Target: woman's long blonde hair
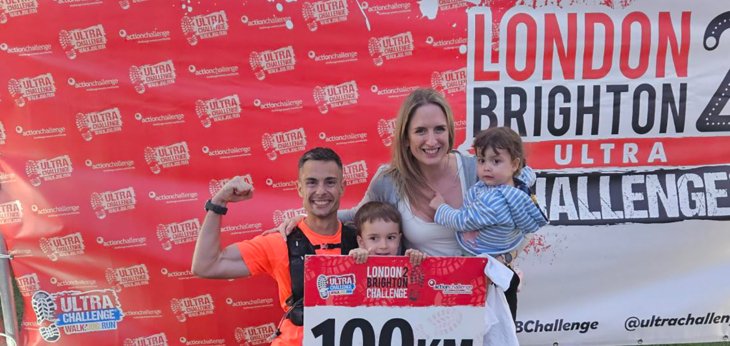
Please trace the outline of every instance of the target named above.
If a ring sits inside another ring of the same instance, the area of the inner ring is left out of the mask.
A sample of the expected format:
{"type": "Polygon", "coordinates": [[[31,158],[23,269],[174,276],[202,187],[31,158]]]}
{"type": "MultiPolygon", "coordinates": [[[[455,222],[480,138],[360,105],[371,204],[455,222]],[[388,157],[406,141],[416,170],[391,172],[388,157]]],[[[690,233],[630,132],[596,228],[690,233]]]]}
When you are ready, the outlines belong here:
{"type": "Polygon", "coordinates": [[[433,196],[425,193],[433,190],[426,181],[418,163],[408,147],[408,129],[412,116],[419,107],[430,104],[438,106],[445,113],[449,138],[447,154],[452,150],[454,142],[454,121],[452,111],[448,103],[442,95],[434,89],[426,88],[420,88],[413,91],[404,101],[399,110],[395,126],[395,132],[391,151],[392,155],[390,166],[387,172],[393,179],[401,197],[407,197],[412,207],[428,215],[430,210],[429,202],[433,196]]]}

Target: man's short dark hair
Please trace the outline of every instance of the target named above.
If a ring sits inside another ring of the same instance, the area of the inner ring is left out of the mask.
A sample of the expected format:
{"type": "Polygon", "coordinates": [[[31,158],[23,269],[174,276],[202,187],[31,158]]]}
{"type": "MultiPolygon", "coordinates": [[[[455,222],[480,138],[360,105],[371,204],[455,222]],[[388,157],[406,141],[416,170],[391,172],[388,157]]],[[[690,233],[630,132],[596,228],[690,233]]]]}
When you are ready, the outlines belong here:
{"type": "Polygon", "coordinates": [[[298,168],[301,169],[306,162],[311,160],[318,161],[331,161],[336,163],[341,171],[343,167],[342,162],[338,154],[333,150],[329,148],[323,147],[316,147],[309,150],[303,154],[300,158],[298,164],[298,168]]]}
{"type": "Polygon", "coordinates": [[[376,201],[371,201],[362,205],[358,210],[354,218],[355,225],[358,231],[358,235],[361,235],[362,229],[362,225],[367,222],[372,222],[380,220],[388,222],[392,222],[398,224],[399,232],[402,233],[402,221],[400,213],[395,207],[387,203],[376,201]]]}

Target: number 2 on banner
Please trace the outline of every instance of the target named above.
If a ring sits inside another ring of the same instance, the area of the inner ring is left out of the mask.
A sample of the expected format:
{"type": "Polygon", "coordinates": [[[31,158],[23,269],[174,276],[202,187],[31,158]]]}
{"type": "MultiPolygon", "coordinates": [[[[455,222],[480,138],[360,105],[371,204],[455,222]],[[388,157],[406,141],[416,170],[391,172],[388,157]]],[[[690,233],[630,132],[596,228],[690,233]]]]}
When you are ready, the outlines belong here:
{"type": "MultiPolygon", "coordinates": [[[[401,346],[433,346],[437,345],[452,346],[457,346],[456,340],[452,339],[435,339],[431,340],[423,339],[419,339],[414,344],[414,336],[413,329],[408,321],[398,318],[394,318],[387,321],[383,326],[378,339],[377,346],[389,346],[393,345],[393,340],[396,328],[400,333],[401,346]]],[[[376,335],[373,327],[369,321],[359,318],[355,318],[346,322],[342,329],[338,346],[354,345],[355,332],[358,330],[362,337],[362,346],[375,346],[376,335]]],[[[321,346],[335,346],[335,332],[336,326],[335,319],[330,318],[317,325],[311,330],[316,339],[322,338],[321,346]]],[[[473,346],[473,340],[466,340],[460,342],[459,346],[473,346]]]]}
{"type": "MultiPolygon", "coordinates": [[[[725,77],[701,114],[697,121],[697,129],[703,132],[720,131],[726,131],[730,130],[730,114],[719,114],[724,108],[730,98],[730,70],[727,71],[725,77]]],[[[710,22],[705,31],[704,40],[704,46],[706,50],[714,50],[719,44],[719,40],[722,33],[730,27],[730,12],[726,12],[719,15],[710,22]]]]}

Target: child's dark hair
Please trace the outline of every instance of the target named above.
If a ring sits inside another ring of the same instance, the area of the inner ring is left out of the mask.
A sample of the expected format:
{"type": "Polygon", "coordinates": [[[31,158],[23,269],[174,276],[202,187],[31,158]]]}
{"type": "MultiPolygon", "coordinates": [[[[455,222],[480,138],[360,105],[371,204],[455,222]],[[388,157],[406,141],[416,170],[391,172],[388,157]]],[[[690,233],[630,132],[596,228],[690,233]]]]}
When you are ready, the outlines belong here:
{"type": "Polygon", "coordinates": [[[367,222],[373,222],[379,220],[396,223],[399,227],[399,232],[402,233],[402,225],[401,216],[398,210],[390,204],[376,201],[370,201],[361,206],[357,212],[354,219],[355,225],[358,231],[358,235],[361,235],[362,225],[367,222]]]}
{"type": "Polygon", "coordinates": [[[479,132],[474,139],[473,146],[476,156],[484,156],[484,151],[491,147],[496,153],[496,149],[505,150],[510,156],[512,160],[519,159],[519,163],[518,170],[515,172],[515,176],[519,175],[521,168],[525,166],[525,158],[522,140],[520,136],[515,131],[508,127],[492,127],[479,132]]]}

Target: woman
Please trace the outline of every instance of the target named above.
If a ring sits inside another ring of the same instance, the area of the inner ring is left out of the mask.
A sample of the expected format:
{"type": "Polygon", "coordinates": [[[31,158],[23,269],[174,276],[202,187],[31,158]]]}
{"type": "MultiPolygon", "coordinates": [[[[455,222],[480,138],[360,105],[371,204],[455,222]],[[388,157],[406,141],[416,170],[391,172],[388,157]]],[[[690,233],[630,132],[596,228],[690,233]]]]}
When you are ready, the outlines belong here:
{"type": "MultiPolygon", "coordinates": [[[[477,182],[476,169],[476,158],[452,150],[454,145],[454,123],[452,111],[444,97],[435,90],[426,88],[413,91],[404,101],[397,116],[390,164],[381,166],[376,173],[368,188],[362,201],[352,209],[338,211],[338,217],[344,221],[351,221],[360,205],[372,200],[386,202],[396,206],[401,213],[407,248],[413,248],[423,252],[430,256],[461,256],[466,254],[458,244],[454,231],[433,222],[435,211],[428,205],[436,192],[440,193],[447,204],[454,208],[458,208],[462,206],[466,190],[477,182]]],[[[517,300],[516,291],[520,280],[517,275],[513,275],[512,282],[505,294],[514,320],[516,314],[517,300]]],[[[524,167],[520,176],[521,181],[535,181],[534,173],[530,167],[524,167]]]]}
{"type": "Polygon", "coordinates": [[[387,202],[397,207],[403,218],[403,227],[407,246],[424,252],[431,256],[460,256],[464,253],[457,242],[453,231],[447,229],[433,222],[434,210],[428,206],[436,191],[440,193],[448,204],[456,208],[461,207],[463,200],[463,194],[476,180],[475,158],[452,151],[454,144],[454,126],[453,115],[450,107],[442,95],[432,89],[417,89],[405,99],[398,113],[392,147],[392,155],[390,164],[381,166],[376,173],[361,202],[356,207],[337,213],[341,220],[348,221],[352,219],[359,206],[371,200],[387,202]]]}

